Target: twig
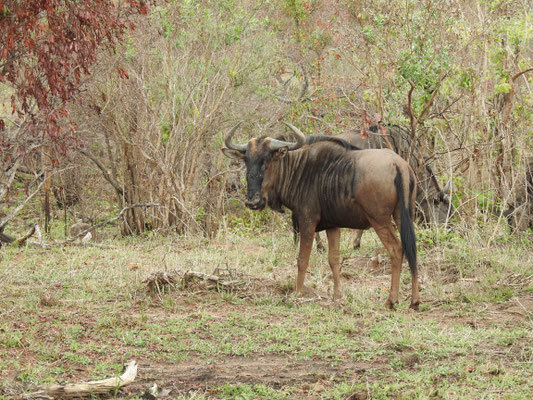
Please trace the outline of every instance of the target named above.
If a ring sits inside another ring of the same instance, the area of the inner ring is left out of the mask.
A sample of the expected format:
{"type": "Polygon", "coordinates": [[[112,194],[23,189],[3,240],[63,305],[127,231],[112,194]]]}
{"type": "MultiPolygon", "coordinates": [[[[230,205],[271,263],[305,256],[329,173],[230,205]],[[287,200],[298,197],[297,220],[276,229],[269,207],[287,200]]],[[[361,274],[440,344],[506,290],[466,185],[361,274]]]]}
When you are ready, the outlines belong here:
{"type": "Polygon", "coordinates": [[[36,190],[32,193],[21,203],[9,214],[0,220],[0,227],[4,226],[34,197],[39,191],[45,182],[44,179],[38,186],[36,190]]]}
{"type": "Polygon", "coordinates": [[[123,196],[124,192],[119,183],[110,175],[105,167],[100,160],[87,150],[82,148],[78,148],[77,151],[93,161],[101,171],[104,177],[113,187],[119,196],[123,196]]]}
{"type": "MultiPolygon", "coordinates": [[[[17,171],[21,162],[20,156],[11,167],[11,170],[10,175],[6,180],[6,182],[1,184],[0,191],[0,199],[2,199],[10,186],[15,177],[17,171]]],[[[0,227],[2,226],[1,224],[0,227]]]]}

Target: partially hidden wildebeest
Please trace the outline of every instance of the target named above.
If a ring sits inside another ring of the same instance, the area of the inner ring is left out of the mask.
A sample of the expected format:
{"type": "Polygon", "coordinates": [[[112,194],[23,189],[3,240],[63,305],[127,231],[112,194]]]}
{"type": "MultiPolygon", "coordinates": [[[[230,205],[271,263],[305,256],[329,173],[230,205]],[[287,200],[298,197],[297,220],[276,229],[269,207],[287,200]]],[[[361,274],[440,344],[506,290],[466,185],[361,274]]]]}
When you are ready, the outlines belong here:
{"type": "MultiPolygon", "coordinates": [[[[352,145],[361,149],[370,149],[389,148],[408,161],[416,176],[417,180],[416,215],[426,225],[443,225],[447,220],[451,210],[448,195],[450,184],[441,189],[428,161],[424,159],[418,146],[414,145],[411,137],[408,131],[396,125],[388,125],[384,126],[372,125],[367,132],[367,137],[363,138],[359,132],[355,131],[343,133],[334,137],[343,139],[352,145]]],[[[359,248],[363,230],[356,230],[353,245],[355,249],[359,248]]],[[[323,249],[323,245],[319,235],[316,234],[317,248],[323,249]]],[[[293,220],[293,226],[297,232],[297,222],[293,220]]],[[[314,140],[312,135],[306,137],[308,141],[314,140]]]]}
{"type": "Polygon", "coordinates": [[[416,195],[415,175],[407,162],[391,150],[385,149],[357,150],[344,140],[325,136],[314,144],[305,145],[306,139],[304,134],[291,124],[285,123],[296,141],[290,142],[264,137],[251,139],[245,144],[235,144],[232,138],[239,125],[234,126],[225,137],[226,148],[221,148],[226,156],[243,160],[246,165],[247,191],[245,205],[251,209],[262,210],[267,205],[277,211],[282,211],[284,207],[290,209],[298,222],[301,237],[297,266],[296,292],[303,295],[308,291],[304,283],[315,232],[326,230],[329,247],[329,264],[332,271],[335,299],[341,298],[339,241],[341,228],[366,229],[372,226],[390,255],[392,274],[390,294],[386,304],[391,308],[397,303],[403,254],[407,258],[411,272],[412,282],[411,308],[418,309],[420,300],[417,272],[416,241],[413,223],[413,212],[416,195]],[[401,242],[396,235],[393,218],[400,233],[401,242]]]}

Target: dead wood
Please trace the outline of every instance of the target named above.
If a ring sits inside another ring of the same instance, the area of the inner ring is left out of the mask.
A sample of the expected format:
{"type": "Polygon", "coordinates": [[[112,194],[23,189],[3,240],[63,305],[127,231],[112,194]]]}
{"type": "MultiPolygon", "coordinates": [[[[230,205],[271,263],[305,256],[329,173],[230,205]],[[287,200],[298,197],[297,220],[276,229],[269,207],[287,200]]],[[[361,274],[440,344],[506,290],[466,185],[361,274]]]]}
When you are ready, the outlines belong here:
{"type": "MultiPolygon", "coordinates": [[[[21,237],[16,239],[4,234],[0,231],[0,243],[4,244],[19,245],[17,246],[22,247],[26,242],[36,231],[36,226],[33,226],[27,234],[21,237]]],[[[1,244],[0,245],[1,248],[1,244]]]]}
{"type": "Polygon", "coordinates": [[[112,185],[116,192],[119,198],[122,198],[124,192],[121,186],[117,180],[112,176],[108,173],[107,169],[100,160],[86,149],[84,148],[80,148],[76,149],[82,154],[93,161],[101,171],[104,178],[112,185]]]}
{"type": "Polygon", "coordinates": [[[143,281],[147,286],[148,291],[151,293],[156,293],[160,295],[164,290],[167,286],[174,287],[179,280],[177,274],[169,273],[163,271],[159,271],[150,275],[150,276],[143,281]]]}
{"type": "Polygon", "coordinates": [[[204,273],[191,270],[183,272],[170,272],[160,271],[152,274],[143,281],[146,285],[149,292],[160,295],[168,288],[173,288],[177,286],[185,290],[198,290],[202,291],[215,290],[222,290],[234,292],[242,292],[250,289],[254,287],[254,283],[251,279],[247,279],[232,269],[222,269],[216,268],[213,274],[204,273]]]}
{"type": "Polygon", "coordinates": [[[23,246],[30,237],[33,236],[36,231],[36,229],[37,225],[34,225],[27,234],[22,237],[15,240],[14,243],[18,245],[19,247],[23,246]]]}
{"type": "Polygon", "coordinates": [[[57,385],[42,387],[37,392],[27,393],[18,397],[21,399],[58,399],[88,397],[97,394],[104,394],[112,391],[116,391],[120,388],[133,382],[136,377],[138,365],[136,361],[133,360],[126,363],[124,373],[120,376],[97,381],[84,382],[75,384],[57,385]]]}

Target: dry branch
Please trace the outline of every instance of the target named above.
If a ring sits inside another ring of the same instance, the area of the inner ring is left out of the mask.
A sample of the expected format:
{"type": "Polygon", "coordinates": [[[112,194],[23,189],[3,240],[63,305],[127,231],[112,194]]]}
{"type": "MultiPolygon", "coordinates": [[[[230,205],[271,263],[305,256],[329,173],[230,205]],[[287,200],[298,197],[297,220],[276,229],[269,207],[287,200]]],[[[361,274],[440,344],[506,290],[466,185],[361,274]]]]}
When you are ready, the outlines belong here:
{"type": "Polygon", "coordinates": [[[70,239],[64,241],[63,244],[70,244],[74,242],[78,237],[84,237],[88,233],[107,224],[115,221],[121,218],[126,211],[130,209],[141,207],[161,207],[160,203],[143,203],[139,204],[135,204],[127,206],[122,209],[117,216],[92,226],[82,231],[75,236],[70,239]]]}
{"type": "Polygon", "coordinates": [[[97,381],[84,382],[75,384],[57,385],[42,387],[38,391],[21,395],[20,399],[46,399],[71,398],[88,397],[97,394],[104,394],[112,391],[116,391],[120,388],[133,382],[136,377],[138,365],[136,361],[133,360],[126,363],[124,373],[120,376],[97,381]]]}
{"type": "Polygon", "coordinates": [[[78,152],[84,155],[88,158],[94,162],[101,171],[105,179],[112,185],[119,197],[123,196],[124,192],[120,184],[110,175],[105,167],[101,161],[86,149],[82,148],[77,148],[78,152]]]}
{"type": "Polygon", "coordinates": [[[21,158],[19,157],[13,164],[10,168],[9,175],[5,180],[5,182],[0,182],[0,199],[3,199],[8,189],[11,185],[19,168],[21,162],[21,158]]]}
{"type": "MultiPolygon", "coordinates": [[[[19,204],[6,216],[0,219],[0,228],[6,225],[9,221],[15,217],[21,209],[25,207],[28,202],[40,191],[41,187],[45,184],[46,180],[42,180],[39,184],[35,190],[30,194],[19,204]]],[[[53,177],[56,174],[66,170],[71,169],[71,167],[67,167],[60,170],[55,171],[49,175],[49,178],[53,177]]],[[[40,175],[35,181],[35,182],[39,179],[40,175]]]]}

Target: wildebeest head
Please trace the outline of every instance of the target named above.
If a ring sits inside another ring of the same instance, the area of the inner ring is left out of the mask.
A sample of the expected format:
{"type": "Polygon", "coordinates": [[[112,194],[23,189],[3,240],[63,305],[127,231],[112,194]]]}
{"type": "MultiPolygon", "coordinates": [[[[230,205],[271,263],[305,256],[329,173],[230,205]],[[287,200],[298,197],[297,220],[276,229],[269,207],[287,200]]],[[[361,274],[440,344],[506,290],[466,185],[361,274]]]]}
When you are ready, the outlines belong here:
{"type": "MultiPolygon", "coordinates": [[[[244,160],[246,166],[247,194],[245,204],[248,207],[255,210],[262,210],[268,202],[268,194],[274,182],[272,180],[276,174],[274,172],[279,166],[278,161],[286,155],[288,151],[297,150],[305,144],[305,135],[295,127],[288,123],[284,122],[291,130],[296,142],[288,142],[267,137],[257,138],[250,139],[247,144],[236,144],[231,140],[241,123],[234,126],[227,134],[224,142],[227,147],[222,149],[223,153],[230,158],[235,158],[244,160]]],[[[276,210],[276,206],[271,205],[276,210]]]]}

